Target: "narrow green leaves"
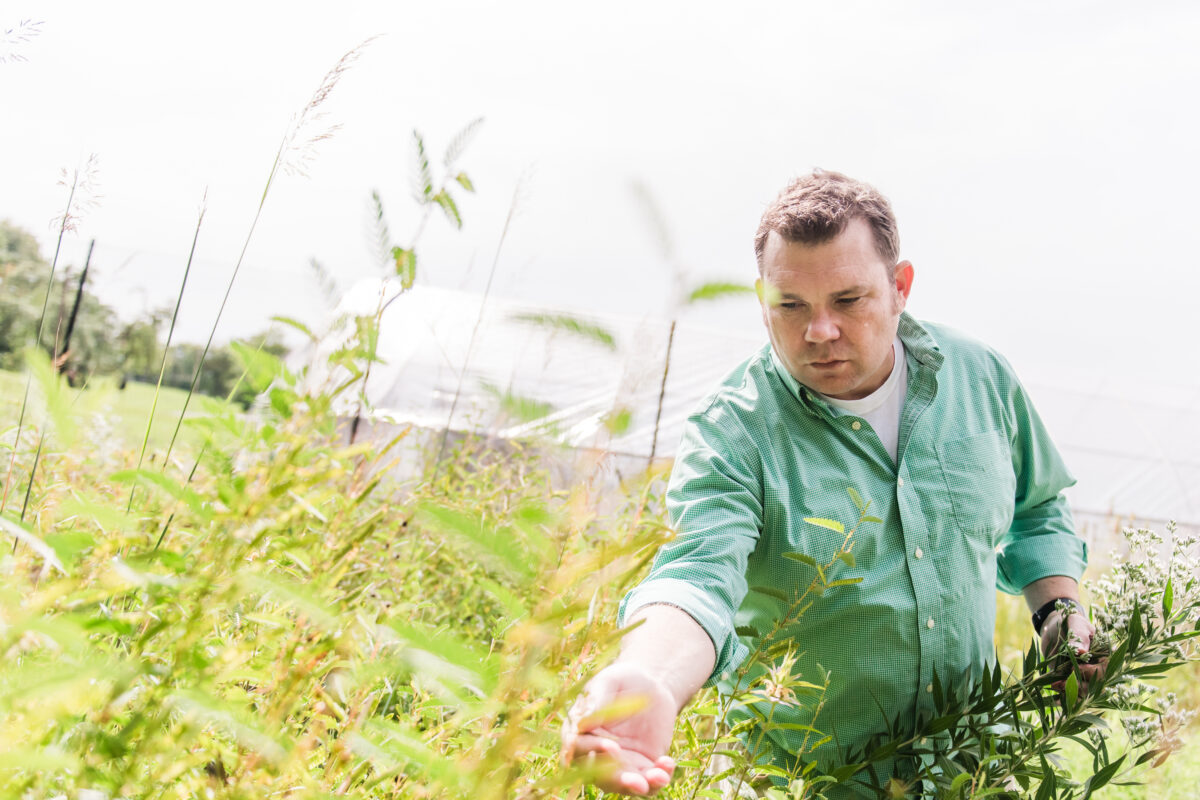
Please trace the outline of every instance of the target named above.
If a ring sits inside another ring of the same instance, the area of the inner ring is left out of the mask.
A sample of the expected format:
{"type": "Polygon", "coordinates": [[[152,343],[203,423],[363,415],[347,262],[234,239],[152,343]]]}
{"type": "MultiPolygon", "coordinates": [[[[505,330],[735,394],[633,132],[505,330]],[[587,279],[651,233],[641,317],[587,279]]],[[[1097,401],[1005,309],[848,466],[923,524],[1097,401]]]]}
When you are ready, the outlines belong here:
{"type": "Polygon", "coordinates": [[[530,313],[513,314],[513,319],[539,326],[563,331],[576,336],[610,350],[616,350],[616,340],[612,333],[602,326],[567,314],[530,313]]]}
{"type": "Polygon", "coordinates": [[[434,194],[433,177],[423,138],[418,130],[413,130],[414,147],[413,166],[412,170],[414,178],[414,193],[418,202],[424,202],[430,200],[434,194]]]}
{"type": "Polygon", "coordinates": [[[753,287],[744,284],[729,282],[709,282],[694,288],[688,295],[686,299],[687,304],[718,299],[731,296],[750,294],[754,292],[753,287]]]}
{"type": "Polygon", "coordinates": [[[432,196],[432,201],[438,205],[443,211],[450,222],[457,228],[461,229],[463,223],[461,215],[453,198],[447,190],[443,189],[432,196]]]}

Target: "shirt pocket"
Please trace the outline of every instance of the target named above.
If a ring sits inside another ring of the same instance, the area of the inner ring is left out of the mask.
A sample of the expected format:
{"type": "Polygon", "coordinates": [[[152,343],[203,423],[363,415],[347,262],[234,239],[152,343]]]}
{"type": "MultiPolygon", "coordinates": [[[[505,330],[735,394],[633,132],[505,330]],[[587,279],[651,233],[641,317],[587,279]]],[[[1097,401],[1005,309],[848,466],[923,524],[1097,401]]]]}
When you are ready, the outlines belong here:
{"type": "Polygon", "coordinates": [[[990,547],[996,546],[1010,526],[1014,512],[1016,481],[1012,464],[1011,451],[1007,437],[1001,431],[990,431],[962,438],[942,442],[937,451],[947,490],[958,527],[965,533],[978,536],[986,536],[990,547]]]}

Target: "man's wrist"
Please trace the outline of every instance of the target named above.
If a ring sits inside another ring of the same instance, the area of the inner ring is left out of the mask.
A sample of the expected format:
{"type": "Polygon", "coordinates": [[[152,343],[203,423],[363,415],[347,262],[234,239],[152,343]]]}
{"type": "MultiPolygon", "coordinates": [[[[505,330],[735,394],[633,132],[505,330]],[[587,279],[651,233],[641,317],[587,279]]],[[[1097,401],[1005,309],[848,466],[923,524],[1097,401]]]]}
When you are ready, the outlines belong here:
{"type": "Polygon", "coordinates": [[[1085,609],[1079,601],[1070,597],[1059,597],[1050,600],[1037,609],[1032,615],[1032,621],[1036,634],[1041,635],[1043,627],[1047,619],[1057,611],[1060,603],[1070,607],[1075,613],[1086,614],[1085,609]]]}

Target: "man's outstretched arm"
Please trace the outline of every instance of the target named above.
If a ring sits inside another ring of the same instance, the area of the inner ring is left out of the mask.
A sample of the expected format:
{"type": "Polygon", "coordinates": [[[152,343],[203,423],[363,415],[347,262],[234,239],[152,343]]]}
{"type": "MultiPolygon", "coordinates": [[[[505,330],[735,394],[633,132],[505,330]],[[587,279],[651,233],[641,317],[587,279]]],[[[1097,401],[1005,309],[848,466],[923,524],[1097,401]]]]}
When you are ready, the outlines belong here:
{"type": "Polygon", "coordinates": [[[619,657],[590,680],[565,721],[562,735],[563,759],[567,762],[590,758],[611,762],[612,772],[597,784],[607,791],[641,795],[652,794],[670,781],[675,765],[667,754],[678,714],[703,685],[715,667],[716,653],[709,635],[685,612],[670,605],[650,605],[640,610],[628,621],[641,624],[623,637],[619,657]],[[608,716],[604,710],[617,704],[630,704],[636,709],[617,717],[608,716]]]}

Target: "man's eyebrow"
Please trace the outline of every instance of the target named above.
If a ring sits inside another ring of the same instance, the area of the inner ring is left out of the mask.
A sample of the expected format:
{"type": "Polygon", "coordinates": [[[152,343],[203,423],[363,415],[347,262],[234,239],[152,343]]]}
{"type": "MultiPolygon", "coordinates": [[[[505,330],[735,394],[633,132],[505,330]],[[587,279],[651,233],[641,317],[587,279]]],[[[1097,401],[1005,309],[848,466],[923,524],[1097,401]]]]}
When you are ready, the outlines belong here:
{"type": "MultiPolygon", "coordinates": [[[[867,294],[873,289],[868,285],[856,285],[838,291],[831,294],[830,297],[837,298],[867,294]]],[[[807,302],[800,295],[787,291],[780,290],[777,296],[781,299],[785,299],[791,301],[796,301],[807,302]]]]}

